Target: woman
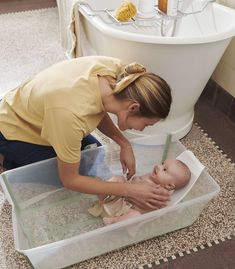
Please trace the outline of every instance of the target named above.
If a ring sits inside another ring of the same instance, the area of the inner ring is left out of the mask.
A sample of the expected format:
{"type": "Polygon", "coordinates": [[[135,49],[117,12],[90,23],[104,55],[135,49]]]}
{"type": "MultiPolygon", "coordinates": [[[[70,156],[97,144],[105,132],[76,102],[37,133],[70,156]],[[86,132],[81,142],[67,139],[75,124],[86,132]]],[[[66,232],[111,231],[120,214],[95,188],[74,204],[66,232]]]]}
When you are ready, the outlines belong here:
{"type": "Polygon", "coordinates": [[[9,92],[0,102],[0,151],[3,161],[3,166],[7,169],[21,166],[30,163],[57,156],[58,170],[61,181],[66,188],[76,191],[93,194],[115,195],[128,197],[140,206],[153,209],[165,205],[170,196],[168,191],[153,184],[147,183],[130,184],[126,183],[110,183],[91,177],[83,176],[78,173],[81,150],[89,143],[99,142],[89,134],[96,128],[120,145],[120,159],[124,172],[128,171],[128,178],[135,174],[135,160],[131,145],[109,118],[108,113],[116,114],[118,121],[118,127],[123,131],[127,129],[143,130],[146,126],[153,125],[168,115],[171,103],[171,97],[170,88],[164,80],[152,73],[147,73],[144,67],[138,64],[132,64],[125,66],[119,59],[101,56],[90,56],[66,61],[56,64],[41,72],[33,78],[26,81],[17,88],[9,92]]]}

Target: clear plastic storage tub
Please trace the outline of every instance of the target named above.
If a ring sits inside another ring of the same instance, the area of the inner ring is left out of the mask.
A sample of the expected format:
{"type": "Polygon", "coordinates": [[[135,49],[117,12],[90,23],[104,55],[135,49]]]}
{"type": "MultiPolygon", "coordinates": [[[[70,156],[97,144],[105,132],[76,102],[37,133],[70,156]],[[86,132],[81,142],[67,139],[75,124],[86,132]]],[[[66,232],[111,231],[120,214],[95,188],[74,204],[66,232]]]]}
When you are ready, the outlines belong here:
{"type": "MultiPolygon", "coordinates": [[[[79,262],[128,245],[173,231],[190,225],[195,221],[203,209],[211,199],[219,193],[219,186],[209,174],[204,170],[191,190],[179,204],[154,211],[117,223],[108,226],[104,226],[101,218],[96,218],[90,215],[87,210],[97,198],[93,195],[83,194],[64,189],[58,177],[56,159],[54,158],[1,173],[1,183],[7,198],[12,206],[14,241],[16,250],[27,256],[35,269],[53,269],[62,268],[79,262]]],[[[122,175],[122,170],[119,161],[119,148],[113,144],[83,151],[82,156],[80,173],[97,176],[106,179],[113,175],[122,175]]],[[[137,173],[141,174],[151,171],[155,163],[161,161],[164,146],[156,145],[153,137],[134,139],[132,143],[136,158],[137,173]]],[[[185,147],[178,141],[170,143],[168,158],[174,158],[184,151],[185,147]]]]}

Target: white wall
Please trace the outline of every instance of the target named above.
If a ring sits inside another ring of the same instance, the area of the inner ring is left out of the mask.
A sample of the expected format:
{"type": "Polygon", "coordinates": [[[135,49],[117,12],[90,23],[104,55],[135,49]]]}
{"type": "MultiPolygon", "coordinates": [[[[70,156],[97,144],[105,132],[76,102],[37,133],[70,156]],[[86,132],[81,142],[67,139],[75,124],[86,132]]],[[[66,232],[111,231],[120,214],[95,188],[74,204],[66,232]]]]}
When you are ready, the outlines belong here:
{"type": "MultiPolygon", "coordinates": [[[[216,68],[212,76],[213,79],[222,87],[226,90],[233,96],[235,97],[235,38],[233,38],[233,39],[228,47],[219,63],[216,68]]],[[[218,3],[223,4],[230,7],[235,8],[235,0],[217,0],[218,3]]]]}

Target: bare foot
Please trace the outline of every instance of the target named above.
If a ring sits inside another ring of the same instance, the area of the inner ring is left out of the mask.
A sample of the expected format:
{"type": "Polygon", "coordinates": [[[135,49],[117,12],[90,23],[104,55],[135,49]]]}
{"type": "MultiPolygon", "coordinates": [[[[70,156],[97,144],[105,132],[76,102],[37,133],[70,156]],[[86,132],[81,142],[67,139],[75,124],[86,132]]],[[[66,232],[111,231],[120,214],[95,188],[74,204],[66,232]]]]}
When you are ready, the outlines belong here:
{"type": "Polygon", "coordinates": [[[103,221],[105,225],[109,225],[115,223],[115,222],[114,218],[109,217],[105,217],[104,216],[103,221]]]}
{"type": "Polygon", "coordinates": [[[141,215],[141,213],[136,210],[132,210],[132,208],[128,213],[120,216],[114,217],[105,217],[104,216],[103,221],[105,225],[109,225],[114,223],[122,221],[127,219],[132,218],[136,216],[141,215]]]}

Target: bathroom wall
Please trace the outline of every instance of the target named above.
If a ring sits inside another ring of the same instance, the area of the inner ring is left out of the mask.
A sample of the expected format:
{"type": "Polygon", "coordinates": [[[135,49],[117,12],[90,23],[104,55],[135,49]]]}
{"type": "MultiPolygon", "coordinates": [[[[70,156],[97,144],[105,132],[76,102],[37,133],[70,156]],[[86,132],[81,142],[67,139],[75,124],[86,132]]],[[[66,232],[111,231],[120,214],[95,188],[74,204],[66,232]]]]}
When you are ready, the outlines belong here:
{"type": "MultiPolygon", "coordinates": [[[[234,97],[235,97],[235,38],[233,38],[233,39],[228,47],[219,63],[216,68],[212,76],[212,79],[230,94],[234,97]]],[[[235,0],[217,0],[218,3],[231,7],[235,9],[235,0]]]]}

